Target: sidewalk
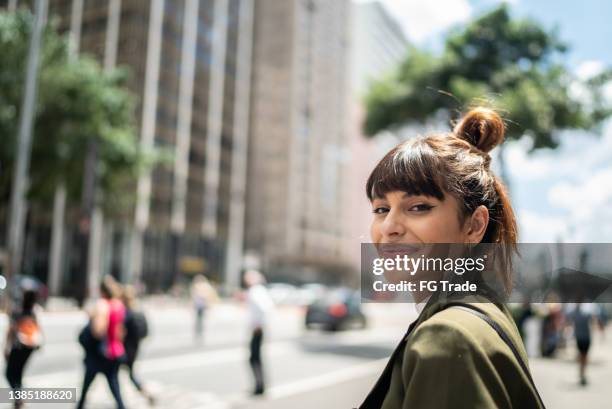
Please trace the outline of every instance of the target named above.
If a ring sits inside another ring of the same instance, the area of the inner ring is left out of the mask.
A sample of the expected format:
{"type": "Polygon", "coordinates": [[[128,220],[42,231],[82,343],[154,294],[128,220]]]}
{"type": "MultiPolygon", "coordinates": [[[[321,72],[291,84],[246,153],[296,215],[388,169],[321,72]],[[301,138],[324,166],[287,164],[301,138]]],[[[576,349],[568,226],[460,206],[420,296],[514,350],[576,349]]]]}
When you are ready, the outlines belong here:
{"type": "Polygon", "coordinates": [[[554,359],[536,358],[530,359],[530,365],[534,379],[539,389],[543,399],[547,407],[557,409],[573,409],[577,408],[594,409],[608,409],[612,407],[612,392],[610,380],[612,379],[612,331],[608,328],[606,338],[602,340],[602,333],[595,332],[589,355],[589,364],[587,368],[587,377],[589,384],[585,387],[581,387],[578,383],[578,365],[576,361],[576,351],[574,342],[570,342],[567,349],[561,352],[554,359]]]}

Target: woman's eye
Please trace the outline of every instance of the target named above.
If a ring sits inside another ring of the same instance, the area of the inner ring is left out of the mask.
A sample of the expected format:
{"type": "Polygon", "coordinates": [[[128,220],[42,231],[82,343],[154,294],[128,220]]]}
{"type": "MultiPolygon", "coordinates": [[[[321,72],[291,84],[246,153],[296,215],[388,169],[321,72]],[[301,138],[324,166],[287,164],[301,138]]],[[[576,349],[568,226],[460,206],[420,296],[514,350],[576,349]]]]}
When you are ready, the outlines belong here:
{"type": "Polygon", "coordinates": [[[375,208],[371,211],[375,214],[381,214],[386,213],[390,210],[388,208],[382,207],[378,207],[376,208],[375,208]]]}
{"type": "Polygon", "coordinates": [[[427,211],[433,208],[433,206],[426,204],[418,204],[413,206],[408,210],[413,211],[421,212],[423,211],[427,211]]]}

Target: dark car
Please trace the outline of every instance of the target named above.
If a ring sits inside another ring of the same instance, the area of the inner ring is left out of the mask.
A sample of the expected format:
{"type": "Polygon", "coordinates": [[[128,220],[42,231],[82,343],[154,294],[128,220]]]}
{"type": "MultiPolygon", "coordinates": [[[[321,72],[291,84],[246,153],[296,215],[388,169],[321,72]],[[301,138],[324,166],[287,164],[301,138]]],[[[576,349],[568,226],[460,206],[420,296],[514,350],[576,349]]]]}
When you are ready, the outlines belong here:
{"type": "Polygon", "coordinates": [[[364,328],[367,324],[367,320],[361,308],[360,292],[350,289],[342,288],[331,291],[308,306],[305,319],[306,328],[311,328],[315,326],[320,326],[324,329],[333,331],[355,327],[364,328]]]}

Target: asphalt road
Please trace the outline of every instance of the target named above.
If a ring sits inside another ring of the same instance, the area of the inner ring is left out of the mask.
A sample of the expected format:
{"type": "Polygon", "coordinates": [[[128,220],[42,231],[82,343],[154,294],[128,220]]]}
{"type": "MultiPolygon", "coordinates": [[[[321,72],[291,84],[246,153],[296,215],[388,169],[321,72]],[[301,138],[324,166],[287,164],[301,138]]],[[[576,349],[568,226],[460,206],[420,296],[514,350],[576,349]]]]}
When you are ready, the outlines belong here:
{"type": "MultiPolygon", "coordinates": [[[[252,398],[249,393],[252,388],[248,362],[248,328],[245,308],[236,304],[224,304],[210,310],[206,320],[204,341],[197,341],[193,334],[193,312],[186,306],[158,306],[151,304],[144,306],[150,322],[151,336],[145,340],[137,370],[145,384],[157,397],[157,407],[178,409],[185,408],[285,408],[290,400],[292,408],[311,407],[317,401],[317,407],[353,407],[363,399],[403,331],[403,325],[397,325],[397,320],[410,322],[414,315],[414,311],[391,319],[385,314],[373,314],[367,329],[329,333],[303,329],[303,311],[296,308],[280,308],[271,317],[265,337],[264,354],[268,388],[265,398],[252,398]]],[[[77,312],[42,313],[40,320],[45,332],[46,342],[44,347],[33,355],[27,369],[25,387],[80,387],[82,372],[82,350],[76,340],[77,334],[86,321],[85,313],[77,312]]],[[[98,376],[87,399],[90,408],[114,408],[103,376],[98,376]]],[[[122,373],[122,391],[130,408],[148,407],[147,403],[128,381],[127,373],[122,373]]],[[[65,404],[31,404],[27,407],[62,408],[74,406],[65,404]]],[[[3,319],[0,331],[4,332],[5,324],[3,319]]],[[[6,382],[2,379],[1,387],[7,387],[6,382]]]]}
{"type": "MultiPolygon", "coordinates": [[[[245,309],[239,304],[225,303],[211,310],[206,321],[204,342],[197,342],[193,335],[193,313],[187,305],[161,305],[150,301],[143,306],[150,322],[151,334],[144,342],[137,371],[148,388],[157,396],[157,408],[182,409],[303,409],[352,408],[360,403],[377,378],[394,346],[416,314],[411,305],[391,304],[366,306],[370,320],[368,328],[334,333],[307,331],[303,328],[303,311],[295,308],[279,308],[271,319],[265,338],[264,351],[268,388],[264,398],[252,398],[249,393],[252,387],[247,358],[248,329],[245,309]]],[[[575,351],[572,345],[553,359],[533,358],[530,362],[534,378],[548,407],[558,409],[581,407],[592,409],[609,409],[612,398],[609,381],[612,377],[612,332],[605,339],[598,333],[594,339],[589,370],[589,386],[582,388],[577,385],[577,368],[574,360],[575,351]]],[[[45,313],[40,317],[46,336],[45,346],[33,356],[26,372],[25,387],[65,387],[80,388],[82,373],[82,351],[75,338],[86,320],[84,313],[76,311],[45,313]]],[[[88,409],[109,409],[115,407],[103,377],[98,376],[88,397],[88,409]]],[[[129,382],[127,372],[121,374],[122,392],[129,408],[148,408],[148,403],[129,382]]],[[[27,408],[71,408],[74,404],[47,404],[28,404],[27,408]]],[[[0,333],[4,333],[6,324],[5,317],[0,317],[0,333]]],[[[0,387],[8,386],[2,377],[0,387]]]]}

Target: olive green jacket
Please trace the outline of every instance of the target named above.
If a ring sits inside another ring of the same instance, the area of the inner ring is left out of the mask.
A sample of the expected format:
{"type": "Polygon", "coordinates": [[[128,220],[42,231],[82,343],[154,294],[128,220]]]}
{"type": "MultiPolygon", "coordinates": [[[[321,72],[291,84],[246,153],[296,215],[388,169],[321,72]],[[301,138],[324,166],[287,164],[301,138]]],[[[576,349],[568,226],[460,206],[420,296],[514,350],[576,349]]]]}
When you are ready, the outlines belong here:
{"type": "MultiPolygon", "coordinates": [[[[395,352],[391,362],[391,376],[381,409],[487,409],[491,408],[510,409],[542,409],[535,390],[512,351],[493,328],[483,319],[464,310],[456,308],[446,308],[450,301],[471,304],[495,321],[509,337],[526,364],[527,358],[520,335],[509,312],[505,306],[493,304],[478,296],[471,296],[460,299],[442,300],[436,296],[431,298],[406,337],[405,347],[395,352]]],[[[364,402],[363,409],[374,409],[369,407],[364,402]]]]}

